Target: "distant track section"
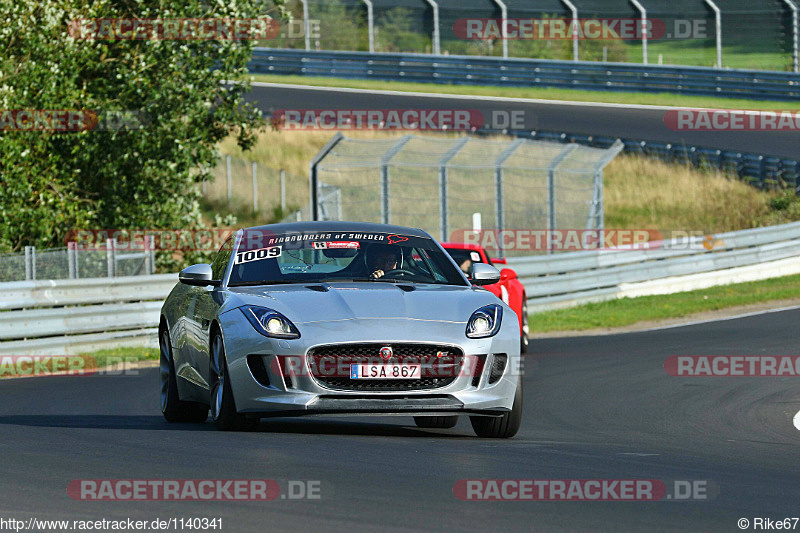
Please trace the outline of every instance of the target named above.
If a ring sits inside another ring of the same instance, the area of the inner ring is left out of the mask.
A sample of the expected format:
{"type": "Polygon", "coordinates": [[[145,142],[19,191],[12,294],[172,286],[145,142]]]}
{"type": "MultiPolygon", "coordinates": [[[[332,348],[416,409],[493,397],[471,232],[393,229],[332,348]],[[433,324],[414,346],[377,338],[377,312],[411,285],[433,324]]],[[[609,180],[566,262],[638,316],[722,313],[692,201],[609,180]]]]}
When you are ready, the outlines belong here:
{"type": "MultiPolygon", "coordinates": [[[[479,96],[471,96],[308,86],[254,82],[248,100],[256,103],[264,113],[284,109],[468,109],[481,111],[485,117],[491,117],[493,112],[508,113],[521,111],[524,118],[524,130],[561,131],[578,134],[648,140],[676,145],[694,145],[723,150],[757,153],[791,159],[800,158],[800,131],[753,132],[737,131],[674,131],[665,126],[664,115],[674,107],[582,102],[573,102],[479,96]]],[[[766,102],[764,107],[781,107],[766,102]]]]}

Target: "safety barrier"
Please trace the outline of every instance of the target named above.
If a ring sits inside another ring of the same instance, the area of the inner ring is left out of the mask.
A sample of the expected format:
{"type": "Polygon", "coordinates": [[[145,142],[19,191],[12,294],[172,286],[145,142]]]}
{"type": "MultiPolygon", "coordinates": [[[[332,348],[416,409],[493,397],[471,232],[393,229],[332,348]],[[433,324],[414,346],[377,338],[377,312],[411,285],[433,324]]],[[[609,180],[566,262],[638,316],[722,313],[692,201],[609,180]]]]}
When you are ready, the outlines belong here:
{"type": "Polygon", "coordinates": [[[550,87],[589,90],[668,93],[783,101],[800,99],[800,73],[663,65],[641,65],[625,63],[613,63],[471,56],[434,56],[425,54],[349,52],[345,51],[311,51],[287,49],[255,48],[249,67],[251,73],[332,77],[375,80],[525,87],[550,87]]]}
{"type": "MultiPolygon", "coordinates": [[[[709,238],[678,239],[654,243],[646,250],[582,251],[508,259],[508,266],[514,269],[525,286],[531,312],[619,298],[692,290],[722,284],[800,273],[800,222],[783,225],[719,234],[709,238]]],[[[176,282],[176,274],[134,277],[0,283],[0,354],[52,354],[79,353],[111,346],[144,344],[155,345],[160,305],[176,282]]]]}

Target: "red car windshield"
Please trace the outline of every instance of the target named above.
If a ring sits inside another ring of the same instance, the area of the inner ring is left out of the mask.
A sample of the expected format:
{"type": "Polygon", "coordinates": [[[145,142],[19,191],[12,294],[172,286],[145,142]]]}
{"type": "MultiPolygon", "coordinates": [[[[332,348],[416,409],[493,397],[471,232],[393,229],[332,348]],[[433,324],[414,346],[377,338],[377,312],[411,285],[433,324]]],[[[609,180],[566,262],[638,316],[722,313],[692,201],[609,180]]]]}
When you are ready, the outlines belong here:
{"type": "Polygon", "coordinates": [[[446,250],[465,274],[469,272],[469,267],[474,263],[481,263],[485,262],[481,259],[481,255],[477,250],[472,250],[456,248],[446,248],[446,250]]]}

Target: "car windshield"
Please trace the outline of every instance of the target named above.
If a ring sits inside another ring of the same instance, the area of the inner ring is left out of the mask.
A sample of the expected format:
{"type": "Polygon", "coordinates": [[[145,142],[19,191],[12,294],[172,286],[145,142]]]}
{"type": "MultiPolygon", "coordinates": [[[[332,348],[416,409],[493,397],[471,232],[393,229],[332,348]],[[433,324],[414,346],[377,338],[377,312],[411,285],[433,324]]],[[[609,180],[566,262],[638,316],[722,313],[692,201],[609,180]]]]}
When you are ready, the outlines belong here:
{"type": "Polygon", "coordinates": [[[443,284],[463,286],[467,284],[448,258],[430,238],[410,235],[370,232],[297,232],[282,234],[274,234],[260,230],[245,230],[233,258],[233,264],[229,281],[230,286],[298,283],[367,281],[374,282],[443,284]]]}

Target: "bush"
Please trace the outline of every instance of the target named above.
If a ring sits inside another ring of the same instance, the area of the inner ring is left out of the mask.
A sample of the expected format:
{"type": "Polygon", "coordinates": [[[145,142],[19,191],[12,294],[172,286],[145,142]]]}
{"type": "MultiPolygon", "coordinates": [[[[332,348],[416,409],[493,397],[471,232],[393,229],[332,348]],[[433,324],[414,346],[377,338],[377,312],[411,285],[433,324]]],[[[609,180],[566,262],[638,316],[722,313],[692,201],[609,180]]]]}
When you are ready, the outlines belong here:
{"type": "MultiPolygon", "coordinates": [[[[17,0],[0,3],[0,16],[6,22],[0,30],[0,109],[136,110],[150,118],[142,129],[110,131],[91,130],[69,133],[38,131],[11,131],[0,134],[0,187],[0,251],[15,251],[28,244],[43,248],[61,245],[69,229],[98,228],[193,228],[201,224],[197,190],[192,184],[207,177],[198,169],[214,167],[218,156],[216,143],[233,131],[241,148],[252,144],[252,130],[262,124],[257,111],[243,102],[242,95],[250,89],[246,82],[227,87],[220,81],[242,79],[251,55],[251,41],[219,40],[78,40],[68,34],[68,23],[79,18],[111,18],[252,17],[264,15],[264,6],[256,0],[209,3],[199,0],[136,0],[128,2],[76,0],[17,0]]],[[[274,7],[282,4],[282,0],[273,0],[274,7]]]]}

